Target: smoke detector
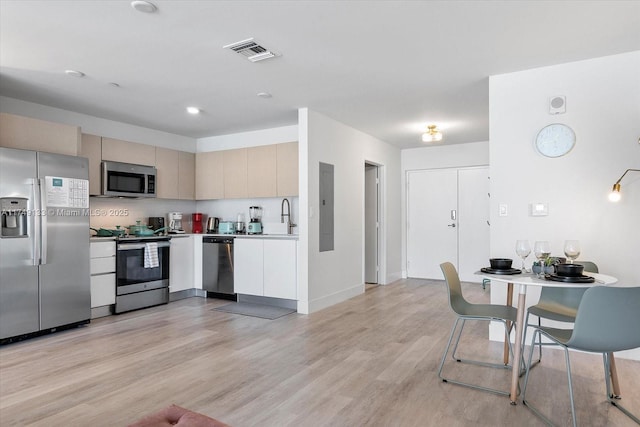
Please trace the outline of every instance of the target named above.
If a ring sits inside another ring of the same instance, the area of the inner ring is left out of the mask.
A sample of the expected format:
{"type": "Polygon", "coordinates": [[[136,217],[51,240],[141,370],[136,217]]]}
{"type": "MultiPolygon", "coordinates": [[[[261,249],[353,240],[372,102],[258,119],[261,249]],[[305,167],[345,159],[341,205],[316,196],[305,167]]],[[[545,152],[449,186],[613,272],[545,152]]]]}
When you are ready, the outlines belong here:
{"type": "Polygon", "coordinates": [[[250,62],[256,62],[271,58],[278,56],[277,54],[268,49],[256,42],[253,38],[243,40],[223,46],[224,49],[230,49],[246,57],[250,62]]]}

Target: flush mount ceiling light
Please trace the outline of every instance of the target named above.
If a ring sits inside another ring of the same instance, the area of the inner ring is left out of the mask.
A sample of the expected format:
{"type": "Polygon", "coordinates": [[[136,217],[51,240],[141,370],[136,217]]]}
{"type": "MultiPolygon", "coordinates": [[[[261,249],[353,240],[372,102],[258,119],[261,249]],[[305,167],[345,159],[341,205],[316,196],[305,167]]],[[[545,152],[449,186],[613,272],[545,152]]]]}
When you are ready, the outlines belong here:
{"type": "Polygon", "coordinates": [[[136,0],[131,2],[131,6],[136,10],[140,12],[147,13],[154,13],[157,9],[157,7],[152,3],[145,1],[140,0],[136,0]]]}
{"type": "Polygon", "coordinates": [[[429,125],[427,128],[427,132],[423,133],[422,136],[422,141],[425,142],[434,142],[441,141],[443,136],[441,132],[438,130],[436,125],[429,125]]]}
{"type": "Polygon", "coordinates": [[[191,107],[187,107],[186,110],[189,114],[195,115],[199,114],[201,110],[197,107],[189,106],[191,107]]]}
{"type": "Polygon", "coordinates": [[[230,49],[246,57],[250,62],[256,62],[275,57],[277,54],[257,43],[253,38],[250,38],[223,46],[224,49],[230,49]]]}
{"type": "Polygon", "coordinates": [[[266,92],[261,92],[257,94],[258,97],[263,98],[270,98],[273,96],[270,93],[266,92]]]}
{"type": "Polygon", "coordinates": [[[640,169],[627,169],[618,180],[614,184],[611,192],[609,195],[609,200],[613,202],[618,202],[621,198],[621,186],[620,182],[629,171],[640,172],[640,169]]]}
{"type": "Polygon", "coordinates": [[[84,77],[85,75],[85,73],[75,70],[65,70],[65,73],[70,76],[77,77],[84,77]]]}

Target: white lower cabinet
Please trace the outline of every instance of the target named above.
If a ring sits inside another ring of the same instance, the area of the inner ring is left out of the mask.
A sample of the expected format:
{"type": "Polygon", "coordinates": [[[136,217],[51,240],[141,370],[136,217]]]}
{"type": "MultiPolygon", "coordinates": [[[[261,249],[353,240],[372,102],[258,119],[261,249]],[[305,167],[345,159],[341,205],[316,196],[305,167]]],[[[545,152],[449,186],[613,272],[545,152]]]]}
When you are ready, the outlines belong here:
{"type": "Polygon", "coordinates": [[[171,239],[170,260],[170,270],[169,274],[170,280],[170,291],[171,293],[194,288],[194,247],[193,236],[188,236],[184,237],[176,237],[171,239]]]}
{"type": "Polygon", "coordinates": [[[115,241],[107,241],[103,242],[90,242],[90,272],[91,302],[91,308],[115,304],[115,288],[116,280],[115,271],[116,267],[115,263],[116,249],[116,245],[115,241]]]}
{"type": "Polygon", "coordinates": [[[296,300],[297,296],[297,242],[290,240],[264,240],[264,296],[296,300]]]}
{"type": "Polygon", "coordinates": [[[236,238],[234,246],[234,282],[235,292],[241,294],[254,295],[295,300],[297,299],[297,240],[286,240],[251,238],[236,238]]]}
{"type": "Polygon", "coordinates": [[[263,264],[264,266],[263,256],[264,248],[262,239],[248,239],[236,238],[234,244],[234,289],[236,293],[252,295],[263,295],[263,264]]]}

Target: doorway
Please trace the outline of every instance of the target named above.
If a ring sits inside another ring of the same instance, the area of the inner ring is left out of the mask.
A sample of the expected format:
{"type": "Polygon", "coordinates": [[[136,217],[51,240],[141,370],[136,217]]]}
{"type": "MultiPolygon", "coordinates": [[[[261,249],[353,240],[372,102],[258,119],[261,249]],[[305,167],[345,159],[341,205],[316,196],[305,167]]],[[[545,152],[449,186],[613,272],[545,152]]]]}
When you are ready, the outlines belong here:
{"type": "Polygon", "coordinates": [[[365,162],[364,175],[365,173],[364,185],[365,189],[364,194],[364,280],[365,284],[379,284],[379,277],[380,267],[379,263],[380,229],[380,187],[379,166],[365,162]]]}
{"type": "Polygon", "coordinates": [[[489,177],[487,167],[409,171],[406,176],[407,208],[406,228],[407,236],[407,276],[412,278],[443,279],[439,265],[446,261],[452,262],[458,270],[461,280],[466,281],[478,282],[479,278],[473,274],[487,264],[489,255],[489,177]]]}

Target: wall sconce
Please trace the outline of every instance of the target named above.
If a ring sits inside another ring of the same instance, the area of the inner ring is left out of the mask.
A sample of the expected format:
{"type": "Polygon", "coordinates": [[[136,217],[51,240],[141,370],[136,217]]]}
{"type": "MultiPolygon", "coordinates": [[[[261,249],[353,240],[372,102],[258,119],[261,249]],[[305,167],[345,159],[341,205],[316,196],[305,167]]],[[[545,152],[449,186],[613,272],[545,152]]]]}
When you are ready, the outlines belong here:
{"type": "Polygon", "coordinates": [[[609,200],[613,202],[618,202],[621,198],[621,186],[620,182],[629,171],[633,171],[640,172],[640,169],[627,169],[618,180],[614,184],[611,192],[609,195],[609,200]]]}
{"type": "Polygon", "coordinates": [[[436,142],[442,140],[443,134],[438,130],[436,125],[430,125],[426,128],[428,128],[427,132],[423,133],[422,136],[422,141],[425,142],[436,142]]]}

